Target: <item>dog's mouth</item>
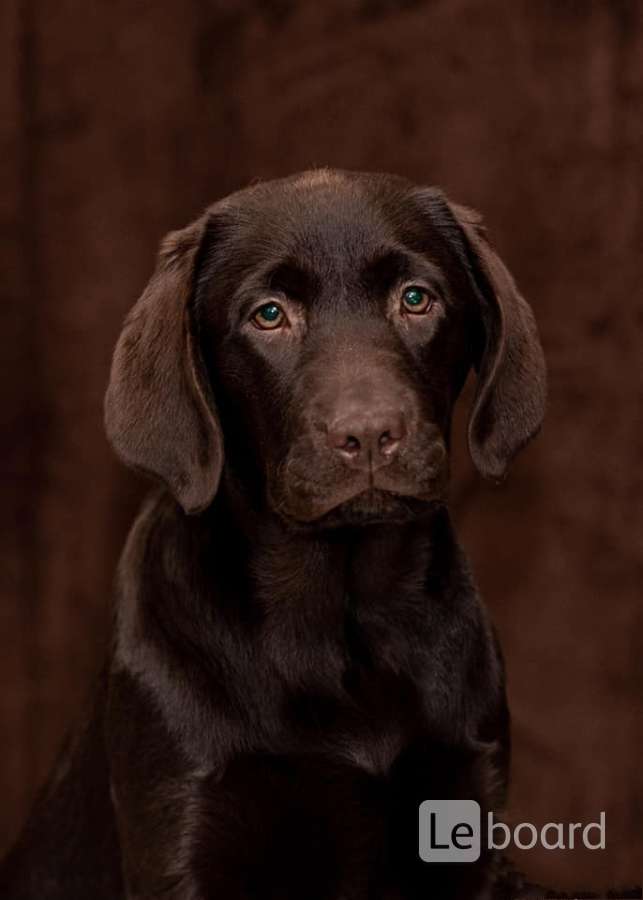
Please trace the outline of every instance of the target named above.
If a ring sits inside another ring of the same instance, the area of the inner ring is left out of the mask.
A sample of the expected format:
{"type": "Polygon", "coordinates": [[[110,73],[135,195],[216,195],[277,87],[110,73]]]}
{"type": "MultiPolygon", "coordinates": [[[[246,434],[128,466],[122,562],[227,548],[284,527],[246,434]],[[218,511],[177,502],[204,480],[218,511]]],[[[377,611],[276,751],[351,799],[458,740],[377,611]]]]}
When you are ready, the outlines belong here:
{"type": "Polygon", "coordinates": [[[435,492],[421,496],[374,487],[370,487],[346,501],[335,506],[315,521],[319,524],[327,527],[344,524],[361,525],[384,523],[402,523],[416,518],[438,502],[439,498],[435,492]]]}
{"type": "Polygon", "coordinates": [[[421,446],[410,447],[407,453],[399,455],[392,463],[364,469],[352,468],[334,457],[293,451],[267,476],[268,504],[286,521],[296,526],[327,527],[344,524],[364,524],[380,522],[403,522],[418,517],[445,499],[449,472],[448,456],[444,442],[431,433],[421,446]]]}
{"type": "Polygon", "coordinates": [[[382,523],[400,523],[409,521],[425,514],[438,503],[445,502],[445,484],[443,479],[437,479],[421,488],[413,488],[403,485],[386,487],[375,484],[371,480],[322,497],[317,497],[307,503],[288,508],[280,507],[280,513],[293,524],[323,528],[345,525],[362,525],[382,523]]]}

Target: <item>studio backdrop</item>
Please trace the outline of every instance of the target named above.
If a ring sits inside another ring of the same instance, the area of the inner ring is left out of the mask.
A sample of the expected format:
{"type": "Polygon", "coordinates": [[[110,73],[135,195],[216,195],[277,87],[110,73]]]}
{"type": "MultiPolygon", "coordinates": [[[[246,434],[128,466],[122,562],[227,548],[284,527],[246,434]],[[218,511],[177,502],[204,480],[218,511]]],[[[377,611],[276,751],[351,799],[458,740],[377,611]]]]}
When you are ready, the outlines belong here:
{"type": "Polygon", "coordinates": [[[108,651],[114,565],[144,485],[115,461],[102,431],[102,402],[111,353],[123,319],[150,274],[162,234],[189,221],[212,200],[252,181],[320,165],[396,172],[444,188],[454,199],[482,210],[491,235],[536,312],[551,375],[545,432],[517,461],[505,485],[489,488],[474,475],[463,446],[468,390],[458,420],[453,503],[458,526],[505,648],[514,725],[514,757],[509,820],[587,822],[606,811],[607,845],[605,851],[525,851],[517,861],[533,878],[563,886],[640,881],[643,828],[643,546],[641,531],[643,433],[642,298],[643,8],[637,1],[473,0],[246,0],[92,4],[71,0],[5,0],[0,17],[3,187],[0,194],[2,235],[2,529],[2,594],[0,612],[0,851],[13,840],[108,651]]]}

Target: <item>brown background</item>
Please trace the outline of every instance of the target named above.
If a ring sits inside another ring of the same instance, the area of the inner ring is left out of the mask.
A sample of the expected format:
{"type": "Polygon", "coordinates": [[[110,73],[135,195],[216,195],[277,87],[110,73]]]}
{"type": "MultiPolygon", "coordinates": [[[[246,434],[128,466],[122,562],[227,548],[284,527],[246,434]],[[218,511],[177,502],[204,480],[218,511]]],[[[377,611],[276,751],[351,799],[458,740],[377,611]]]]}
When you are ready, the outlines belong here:
{"type": "Polygon", "coordinates": [[[532,875],[566,885],[640,880],[643,825],[643,550],[639,514],[643,497],[641,407],[643,99],[643,3],[555,0],[413,0],[221,1],[83,3],[78,0],[5,0],[0,15],[2,158],[7,179],[0,192],[3,271],[2,342],[2,597],[0,609],[0,850],[13,838],[101,661],[109,634],[110,588],[114,564],[139,496],[140,485],[114,462],[101,430],[101,402],[112,348],[123,316],[147,279],[160,235],[192,218],[209,201],[247,182],[319,164],[395,171],[444,186],[456,200],[481,208],[501,250],[538,315],[550,368],[551,398],[545,432],[517,463],[509,483],[498,491],[478,484],[462,451],[455,494],[457,518],[506,648],[515,721],[515,764],[511,814],[515,821],[591,821],[607,810],[608,848],[601,853],[526,852],[520,862],[532,875]]]}

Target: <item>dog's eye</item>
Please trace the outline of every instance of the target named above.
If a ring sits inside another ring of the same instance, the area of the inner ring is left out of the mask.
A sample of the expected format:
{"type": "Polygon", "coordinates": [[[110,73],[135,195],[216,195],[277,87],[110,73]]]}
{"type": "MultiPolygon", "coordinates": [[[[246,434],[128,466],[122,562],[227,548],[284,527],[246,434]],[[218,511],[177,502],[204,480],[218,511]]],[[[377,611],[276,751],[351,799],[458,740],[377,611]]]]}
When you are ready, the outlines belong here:
{"type": "Polygon", "coordinates": [[[253,315],[251,320],[256,327],[265,330],[273,330],[281,327],[286,321],[285,313],[281,306],[273,301],[260,306],[253,315]]]}
{"type": "Polygon", "coordinates": [[[402,292],[402,306],[404,311],[413,314],[422,314],[427,312],[431,307],[433,302],[432,298],[426,289],[418,286],[409,286],[402,292]]]}

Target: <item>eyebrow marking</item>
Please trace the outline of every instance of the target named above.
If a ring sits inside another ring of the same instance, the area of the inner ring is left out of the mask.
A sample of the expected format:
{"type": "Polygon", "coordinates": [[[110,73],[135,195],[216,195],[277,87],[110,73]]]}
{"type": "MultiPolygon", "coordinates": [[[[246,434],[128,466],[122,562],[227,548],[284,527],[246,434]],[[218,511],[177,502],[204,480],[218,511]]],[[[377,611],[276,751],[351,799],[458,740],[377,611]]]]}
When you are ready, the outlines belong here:
{"type": "Polygon", "coordinates": [[[297,299],[306,299],[316,290],[318,283],[318,277],[314,273],[294,261],[281,261],[268,272],[267,283],[270,290],[283,293],[287,296],[297,299]]]}
{"type": "Polygon", "coordinates": [[[441,268],[423,256],[414,252],[394,249],[383,253],[378,257],[369,261],[364,267],[361,274],[362,280],[366,287],[374,292],[388,293],[403,282],[411,283],[415,280],[422,283],[434,290],[445,300],[448,296],[447,279],[441,268]]]}

